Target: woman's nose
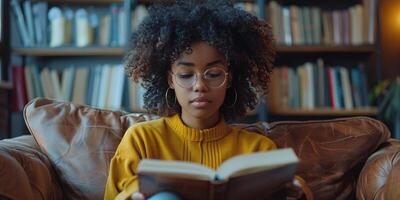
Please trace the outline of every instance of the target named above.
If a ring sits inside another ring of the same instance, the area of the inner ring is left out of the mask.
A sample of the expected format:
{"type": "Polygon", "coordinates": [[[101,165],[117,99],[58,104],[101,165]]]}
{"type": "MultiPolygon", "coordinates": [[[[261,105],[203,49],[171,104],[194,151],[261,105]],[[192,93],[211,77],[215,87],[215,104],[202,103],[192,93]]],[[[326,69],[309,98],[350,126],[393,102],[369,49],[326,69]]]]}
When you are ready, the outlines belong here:
{"type": "Polygon", "coordinates": [[[200,92],[208,91],[209,88],[208,87],[205,80],[202,77],[202,76],[197,75],[196,80],[193,86],[193,90],[197,92],[198,92],[202,91],[200,92]]]}

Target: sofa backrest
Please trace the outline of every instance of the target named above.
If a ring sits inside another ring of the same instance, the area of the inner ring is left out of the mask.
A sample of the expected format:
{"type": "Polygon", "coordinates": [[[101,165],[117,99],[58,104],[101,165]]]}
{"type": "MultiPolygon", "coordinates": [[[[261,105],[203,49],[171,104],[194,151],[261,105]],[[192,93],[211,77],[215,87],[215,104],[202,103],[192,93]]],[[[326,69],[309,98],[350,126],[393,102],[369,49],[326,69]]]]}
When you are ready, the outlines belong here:
{"type": "Polygon", "coordinates": [[[61,185],[63,186],[64,196],[68,199],[103,199],[104,188],[111,159],[121,139],[127,128],[135,123],[151,119],[151,116],[138,114],[127,114],[123,112],[98,109],[86,106],[65,102],[58,102],[47,99],[34,99],[25,106],[24,113],[25,121],[29,130],[41,149],[50,159],[60,179],[61,185]]]}
{"type": "MultiPolygon", "coordinates": [[[[139,122],[156,118],[156,116],[137,114],[127,114],[123,112],[106,110],[65,102],[58,102],[46,99],[36,99],[25,105],[24,116],[28,128],[41,149],[49,158],[57,173],[67,199],[102,199],[110,161],[123,135],[129,126],[139,122]]],[[[363,163],[370,154],[375,151],[380,144],[388,139],[389,133],[386,127],[379,121],[363,117],[323,121],[301,122],[286,122],[274,123],[269,126],[266,122],[247,125],[237,125],[271,137],[279,147],[293,147],[296,152],[301,159],[299,173],[310,185],[316,199],[331,199],[337,197],[344,199],[352,195],[357,175],[363,163]]]]}
{"type": "Polygon", "coordinates": [[[381,121],[366,117],[353,117],[328,120],[294,122],[279,122],[271,123],[268,136],[276,143],[278,147],[292,147],[301,160],[298,170],[298,175],[302,176],[307,182],[313,192],[315,199],[354,199],[356,185],[358,176],[366,160],[381,144],[389,139],[390,133],[387,127],[381,121]]]}

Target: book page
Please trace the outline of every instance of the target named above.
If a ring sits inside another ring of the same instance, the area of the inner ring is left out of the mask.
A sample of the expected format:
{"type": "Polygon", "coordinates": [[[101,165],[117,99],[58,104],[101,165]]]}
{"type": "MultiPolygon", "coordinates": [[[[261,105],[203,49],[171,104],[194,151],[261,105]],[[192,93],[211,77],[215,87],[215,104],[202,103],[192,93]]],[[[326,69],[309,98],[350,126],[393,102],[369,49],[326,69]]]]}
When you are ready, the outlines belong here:
{"type": "Polygon", "coordinates": [[[223,180],[238,176],[269,170],[296,163],[299,161],[294,151],[290,147],[285,149],[281,149],[270,151],[247,154],[236,156],[225,161],[222,164],[217,171],[217,180],[223,180]]]}
{"type": "Polygon", "coordinates": [[[158,174],[166,176],[178,177],[190,179],[207,180],[214,180],[216,176],[216,172],[208,167],[195,163],[179,161],[158,160],[152,159],[145,159],[140,161],[138,168],[138,174],[158,174]]]}

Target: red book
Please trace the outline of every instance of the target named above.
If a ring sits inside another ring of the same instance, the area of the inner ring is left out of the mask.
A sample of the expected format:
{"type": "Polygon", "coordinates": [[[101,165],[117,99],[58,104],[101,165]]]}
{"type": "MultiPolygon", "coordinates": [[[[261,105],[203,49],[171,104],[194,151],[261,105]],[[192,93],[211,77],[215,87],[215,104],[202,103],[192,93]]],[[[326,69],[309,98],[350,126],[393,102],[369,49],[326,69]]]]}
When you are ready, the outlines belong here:
{"type": "Polygon", "coordinates": [[[333,109],[337,107],[337,102],[335,102],[335,91],[334,86],[335,82],[334,84],[334,78],[335,78],[333,73],[334,73],[332,68],[330,66],[328,69],[329,91],[329,93],[331,102],[331,106],[333,109]]]}
{"type": "Polygon", "coordinates": [[[22,111],[24,107],[27,102],[27,97],[26,84],[24,72],[24,68],[20,66],[14,66],[10,69],[12,69],[12,82],[13,86],[12,97],[12,110],[13,112],[17,112],[22,111]]]}

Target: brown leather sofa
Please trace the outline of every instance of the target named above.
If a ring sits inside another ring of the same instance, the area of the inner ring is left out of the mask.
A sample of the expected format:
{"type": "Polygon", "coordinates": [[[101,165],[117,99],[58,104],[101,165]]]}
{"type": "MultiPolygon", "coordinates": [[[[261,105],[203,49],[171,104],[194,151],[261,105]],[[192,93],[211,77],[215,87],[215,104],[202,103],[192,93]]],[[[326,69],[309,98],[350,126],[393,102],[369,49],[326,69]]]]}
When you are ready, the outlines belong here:
{"type": "MultiPolygon", "coordinates": [[[[57,102],[45,99],[37,99],[30,102],[24,110],[24,117],[32,136],[24,136],[0,141],[0,199],[102,199],[104,187],[110,160],[126,129],[133,124],[141,121],[148,120],[153,117],[136,114],[127,114],[120,112],[103,110],[69,103],[57,102]]],[[[242,124],[237,125],[269,136],[281,147],[293,147],[301,161],[298,172],[307,182],[313,192],[315,200],[334,199],[400,199],[400,140],[390,139],[390,133],[385,125],[378,121],[367,117],[355,117],[332,120],[296,122],[261,123],[246,125],[242,124]]]]}

